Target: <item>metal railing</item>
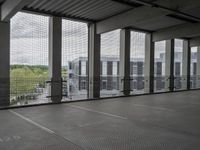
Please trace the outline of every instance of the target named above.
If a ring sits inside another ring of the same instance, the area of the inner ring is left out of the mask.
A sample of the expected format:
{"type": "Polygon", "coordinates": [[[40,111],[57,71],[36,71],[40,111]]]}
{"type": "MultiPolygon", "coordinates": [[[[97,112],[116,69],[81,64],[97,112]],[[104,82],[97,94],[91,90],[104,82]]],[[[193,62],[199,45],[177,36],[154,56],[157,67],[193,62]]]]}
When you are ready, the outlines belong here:
{"type": "MultiPolygon", "coordinates": [[[[49,79],[45,78],[30,78],[20,78],[0,79],[0,90],[1,98],[0,105],[3,105],[3,101],[10,90],[10,105],[26,105],[31,104],[52,103],[51,99],[52,95],[49,94],[49,88],[52,83],[49,79]],[[7,91],[6,89],[11,89],[7,91]]],[[[116,76],[100,76],[100,97],[112,97],[121,96],[124,94],[123,87],[124,82],[129,82],[130,86],[130,95],[136,95],[141,94],[148,93],[148,88],[150,87],[149,82],[150,78],[143,76],[130,76],[129,80],[124,80],[124,77],[116,76]]],[[[172,79],[168,76],[157,76],[153,77],[154,79],[154,93],[161,92],[165,92],[171,89],[175,91],[182,90],[186,90],[188,82],[190,83],[190,87],[192,89],[200,88],[200,75],[190,76],[190,82],[187,79],[189,78],[186,76],[174,76],[172,79]],[[173,83],[175,84],[170,86],[170,80],[174,79],[173,83]]],[[[88,98],[88,76],[74,76],[69,78],[62,78],[62,84],[59,83],[59,86],[62,86],[62,97],[63,97],[62,101],[72,101],[86,99],[88,98]]]]}
{"type": "Polygon", "coordinates": [[[47,78],[39,78],[41,77],[35,78],[30,78],[26,77],[28,78],[10,78],[10,104],[13,105],[22,105],[33,104],[46,103],[50,101],[46,98],[46,96],[48,93],[48,87],[46,83],[47,78]]]}
{"type": "Polygon", "coordinates": [[[64,81],[68,81],[67,82],[63,82],[62,87],[62,92],[64,96],[63,99],[63,101],[73,101],[77,100],[86,99],[88,98],[88,78],[87,76],[83,76],[73,75],[75,76],[67,77],[63,78],[64,81]]]}
{"type": "Polygon", "coordinates": [[[193,89],[200,88],[200,75],[191,75],[190,78],[190,88],[193,89]]]}

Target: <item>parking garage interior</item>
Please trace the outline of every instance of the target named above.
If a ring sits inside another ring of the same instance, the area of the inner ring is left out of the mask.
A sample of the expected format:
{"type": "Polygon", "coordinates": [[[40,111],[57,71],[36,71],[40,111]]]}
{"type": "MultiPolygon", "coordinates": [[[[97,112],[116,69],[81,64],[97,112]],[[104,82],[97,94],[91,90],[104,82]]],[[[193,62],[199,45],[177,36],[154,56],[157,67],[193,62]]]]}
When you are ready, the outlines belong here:
{"type": "Polygon", "coordinates": [[[128,150],[200,150],[200,98],[200,14],[200,2],[196,0],[179,0],[175,1],[167,0],[14,0],[0,0],[0,102],[0,149],[5,150],[128,150]]]}

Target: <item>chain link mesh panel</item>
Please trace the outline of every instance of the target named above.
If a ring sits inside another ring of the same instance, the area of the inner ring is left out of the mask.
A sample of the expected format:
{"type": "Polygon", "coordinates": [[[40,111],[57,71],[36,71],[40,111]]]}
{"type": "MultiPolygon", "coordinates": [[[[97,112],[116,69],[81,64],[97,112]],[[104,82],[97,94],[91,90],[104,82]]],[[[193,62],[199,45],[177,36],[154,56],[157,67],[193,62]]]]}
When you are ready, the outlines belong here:
{"type": "Polygon", "coordinates": [[[27,13],[19,12],[11,19],[11,36],[10,43],[11,41],[10,58],[10,97],[11,105],[22,105],[31,104],[46,103],[50,101],[45,97],[47,96],[48,88],[46,84],[46,80],[48,80],[48,47],[49,25],[49,17],[27,13]]]}
{"type": "Polygon", "coordinates": [[[66,81],[63,85],[63,95],[65,95],[64,99],[63,100],[67,101],[76,100],[87,99],[88,91],[88,38],[88,27],[86,23],[79,22],[67,20],[63,19],[62,24],[62,79],[66,81]]]}

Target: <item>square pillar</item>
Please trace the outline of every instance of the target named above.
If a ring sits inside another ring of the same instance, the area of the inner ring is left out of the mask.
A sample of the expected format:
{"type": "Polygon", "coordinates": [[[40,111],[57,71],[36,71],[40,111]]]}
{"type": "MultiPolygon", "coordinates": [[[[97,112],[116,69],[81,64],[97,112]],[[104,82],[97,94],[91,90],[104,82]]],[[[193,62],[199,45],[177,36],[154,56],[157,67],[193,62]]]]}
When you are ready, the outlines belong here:
{"type": "Polygon", "coordinates": [[[130,29],[122,29],[120,32],[120,58],[119,71],[120,79],[119,84],[120,82],[120,90],[125,96],[129,96],[130,94],[130,80],[131,82],[130,75],[130,29]]]}
{"type": "Polygon", "coordinates": [[[8,22],[0,22],[0,107],[3,106],[9,106],[10,102],[10,23],[8,22]]]}
{"type": "Polygon", "coordinates": [[[54,16],[50,18],[49,27],[49,74],[50,80],[49,95],[52,101],[52,102],[56,103],[61,102],[62,98],[62,85],[61,68],[61,64],[62,40],[62,18],[60,17],[54,17],[54,16]]]}
{"type": "Polygon", "coordinates": [[[145,86],[144,84],[145,88],[145,93],[153,93],[154,91],[154,43],[152,41],[152,35],[150,33],[146,33],[145,38],[145,57],[144,70],[145,86]]]}
{"type": "Polygon", "coordinates": [[[165,58],[166,56],[165,61],[166,59],[165,66],[165,76],[166,74],[165,80],[166,78],[165,83],[165,87],[166,91],[174,91],[174,44],[175,40],[173,39],[169,40],[167,40],[166,43],[166,53],[165,58]]]}
{"type": "Polygon", "coordinates": [[[182,89],[185,90],[189,90],[190,88],[190,51],[189,42],[188,40],[184,40],[183,43],[183,61],[182,65],[183,63],[182,70],[183,68],[182,73],[182,89]]]}
{"type": "Polygon", "coordinates": [[[197,82],[197,88],[200,88],[200,46],[198,46],[197,51],[197,80],[198,84],[197,82]]]}
{"type": "Polygon", "coordinates": [[[89,70],[88,72],[89,80],[88,96],[90,99],[93,98],[99,98],[100,96],[100,39],[101,39],[99,34],[96,33],[96,24],[89,24],[89,44],[88,61],[89,70]]]}

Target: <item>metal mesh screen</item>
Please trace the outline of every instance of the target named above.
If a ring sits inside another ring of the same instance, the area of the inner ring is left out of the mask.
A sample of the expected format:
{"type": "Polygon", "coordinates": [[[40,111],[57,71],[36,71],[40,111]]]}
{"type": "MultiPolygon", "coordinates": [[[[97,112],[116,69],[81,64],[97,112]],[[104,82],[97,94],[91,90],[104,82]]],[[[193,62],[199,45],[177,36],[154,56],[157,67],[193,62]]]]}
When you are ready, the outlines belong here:
{"type": "Polygon", "coordinates": [[[49,23],[49,17],[27,13],[19,12],[11,20],[11,36],[10,43],[11,41],[10,58],[10,89],[11,93],[10,95],[11,105],[18,105],[33,104],[49,102],[46,98],[47,94],[47,87],[45,82],[48,78],[48,45],[49,23]]]}
{"type": "Polygon", "coordinates": [[[196,68],[200,66],[197,65],[197,55],[198,47],[192,47],[191,50],[190,66],[190,87],[191,89],[195,89],[200,87],[200,77],[197,72],[198,69],[196,68]]]}
{"type": "Polygon", "coordinates": [[[131,85],[130,83],[131,89],[131,94],[140,94],[144,93],[144,71],[145,53],[145,33],[138,32],[132,31],[131,32],[131,38],[130,55],[130,69],[131,85]]]}
{"type": "Polygon", "coordinates": [[[165,86],[166,82],[165,80],[166,76],[165,71],[165,65],[166,59],[165,61],[166,49],[166,41],[162,41],[158,42],[155,42],[155,47],[154,64],[154,91],[157,92],[161,92],[165,91],[165,86]]]}
{"type": "Polygon", "coordinates": [[[63,83],[63,95],[65,95],[64,100],[70,101],[73,100],[78,100],[85,99],[87,98],[88,80],[88,27],[86,23],[79,22],[67,20],[63,19],[62,24],[62,76],[63,80],[68,81],[65,83],[63,83]]]}
{"type": "Polygon", "coordinates": [[[120,30],[113,30],[115,31],[108,32],[101,35],[101,62],[100,73],[101,71],[100,80],[100,96],[103,97],[110,97],[120,95],[119,84],[119,71],[120,43],[120,30]]]}
{"type": "Polygon", "coordinates": [[[185,82],[187,77],[185,76],[183,76],[183,40],[179,39],[175,39],[175,43],[174,56],[174,90],[181,90],[183,85],[183,84],[187,84],[187,82],[185,82]]]}

